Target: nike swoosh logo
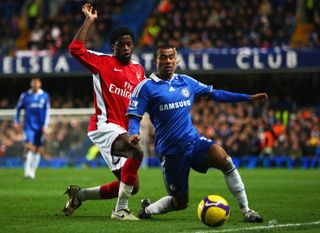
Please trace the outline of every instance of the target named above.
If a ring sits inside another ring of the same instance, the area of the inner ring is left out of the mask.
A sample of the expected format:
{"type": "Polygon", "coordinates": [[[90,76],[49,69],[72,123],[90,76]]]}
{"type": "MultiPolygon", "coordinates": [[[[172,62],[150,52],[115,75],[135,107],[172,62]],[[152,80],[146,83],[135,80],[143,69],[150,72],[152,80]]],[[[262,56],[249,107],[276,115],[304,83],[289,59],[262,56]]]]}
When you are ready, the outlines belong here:
{"type": "Polygon", "coordinates": [[[213,206],[217,206],[220,204],[218,203],[211,203],[205,202],[204,206],[207,207],[213,206]]]}
{"type": "Polygon", "coordinates": [[[114,67],[114,71],[118,72],[122,72],[123,70],[115,68],[114,67]]]}
{"type": "Polygon", "coordinates": [[[124,214],[121,214],[121,215],[114,212],[113,214],[121,218],[124,218],[124,214]]]}

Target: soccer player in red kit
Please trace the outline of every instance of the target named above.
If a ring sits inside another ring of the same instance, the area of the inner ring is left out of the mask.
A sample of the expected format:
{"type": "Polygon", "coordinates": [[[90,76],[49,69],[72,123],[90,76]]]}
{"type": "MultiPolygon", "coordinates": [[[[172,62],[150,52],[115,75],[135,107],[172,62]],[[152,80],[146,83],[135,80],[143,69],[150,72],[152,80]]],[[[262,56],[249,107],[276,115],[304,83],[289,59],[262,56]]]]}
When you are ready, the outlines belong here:
{"type": "Polygon", "coordinates": [[[82,7],[82,11],[86,17],[82,26],[70,45],[69,50],[72,56],[82,63],[85,67],[91,71],[93,75],[94,97],[95,114],[91,117],[88,129],[88,136],[98,147],[107,164],[118,180],[101,186],[83,189],[75,185],[70,185],[67,189],[67,202],[63,211],[65,215],[70,215],[86,200],[118,198],[116,206],[111,215],[111,219],[126,220],[139,220],[129,211],[128,204],[128,200],[130,196],[138,191],[138,181],[137,174],[143,155],[140,147],[130,144],[128,140],[128,121],[126,114],[131,94],[137,84],[145,78],[142,66],[132,60],[131,57],[134,46],[134,34],[128,29],[124,28],[120,28],[113,31],[110,37],[110,43],[114,54],[110,55],[102,54],[85,49],[85,43],[89,29],[98,16],[97,11],[93,9],[92,5],[85,3],[82,7]]]}

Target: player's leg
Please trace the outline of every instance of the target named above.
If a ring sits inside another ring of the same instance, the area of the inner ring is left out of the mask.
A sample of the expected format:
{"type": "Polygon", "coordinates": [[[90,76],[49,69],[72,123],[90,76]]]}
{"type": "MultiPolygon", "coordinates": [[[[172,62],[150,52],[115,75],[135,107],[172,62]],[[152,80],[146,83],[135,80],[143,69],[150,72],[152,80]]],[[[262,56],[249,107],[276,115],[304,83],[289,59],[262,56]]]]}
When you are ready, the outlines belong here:
{"type": "Polygon", "coordinates": [[[26,156],[24,166],[24,177],[27,178],[34,178],[32,174],[33,173],[32,168],[33,161],[34,155],[36,151],[36,147],[34,146],[32,142],[34,141],[35,136],[35,132],[32,130],[24,130],[25,144],[25,150],[26,156]]]}
{"type": "MultiPolygon", "coordinates": [[[[64,214],[68,216],[72,214],[76,209],[80,207],[83,201],[89,200],[106,199],[110,199],[118,196],[119,185],[119,181],[121,173],[121,168],[125,162],[126,158],[116,158],[111,156],[111,146],[114,139],[118,137],[119,133],[114,126],[104,125],[102,127],[94,131],[89,132],[88,136],[95,145],[99,148],[100,152],[106,163],[110,169],[118,179],[105,185],[81,189],[78,185],[69,185],[66,192],[67,196],[67,201],[63,210],[64,214]]],[[[125,131],[121,130],[120,132],[125,131]]]]}
{"type": "MultiPolygon", "coordinates": [[[[109,199],[114,198],[118,196],[119,184],[119,180],[117,180],[101,186],[92,187],[81,189],[82,188],[76,185],[69,185],[65,193],[67,194],[67,202],[63,210],[64,214],[68,216],[72,215],[74,211],[80,207],[84,201],[90,200],[94,200],[109,199]]],[[[112,171],[115,175],[117,178],[120,173],[120,169],[112,171]]]]}
{"type": "Polygon", "coordinates": [[[33,156],[36,150],[36,148],[30,143],[26,143],[25,146],[26,155],[24,165],[24,177],[27,178],[33,178],[32,175],[32,166],[33,156]]]}
{"type": "MultiPolygon", "coordinates": [[[[121,168],[113,167],[114,165],[111,165],[111,161],[108,161],[108,163],[111,168],[113,173],[117,178],[117,180],[101,186],[91,187],[82,189],[76,185],[68,185],[66,193],[68,195],[66,204],[63,210],[64,214],[68,216],[72,215],[74,211],[80,207],[84,201],[89,200],[93,200],[110,199],[118,197],[119,187],[121,176],[121,168]]],[[[132,194],[137,194],[139,187],[138,180],[133,189],[132,194]]],[[[120,161],[125,160],[125,158],[120,158],[120,161]]],[[[119,162],[119,164],[123,164],[125,162],[119,162]]],[[[119,167],[119,165],[115,165],[117,166],[119,167]]]]}
{"type": "Polygon", "coordinates": [[[208,150],[206,156],[206,162],[208,166],[216,168],[222,171],[224,174],[227,185],[230,191],[234,196],[237,200],[240,209],[244,216],[244,220],[248,222],[262,222],[263,220],[261,216],[257,213],[250,209],[248,205],[248,201],[244,185],[241,178],[239,173],[234,164],[231,158],[225,151],[222,147],[216,144],[212,144],[208,150]]]}
{"type": "MultiPolygon", "coordinates": [[[[117,180],[103,185],[101,186],[87,188],[79,190],[78,195],[79,200],[82,202],[88,200],[110,199],[114,198],[118,196],[119,187],[121,176],[121,169],[116,170],[112,171],[113,173],[117,178],[117,180]]],[[[137,181],[137,183],[134,187],[132,194],[136,194],[139,186],[137,181]]]]}
{"type": "MultiPolygon", "coordinates": [[[[122,167],[123,167],[127,159],[124,157],[111,156],[111,148],[113,143],[118,137],[120,135],[126,132],[125,130],[113,124],[108,124],[100,126],[100,128],[94,131],[89,132],[88,135],[91,140],[99,149],[102,156],[110,169],[115,175],[119,179],[112,182],[104,185],[90,188],[82,189],[78,186],[74,185],[70,185],[67,189],[66,194],[68,195],[67,202],[63,211],[67,215],[71,215],[75,210],[81,206],[82,202],[86,200],[101,199],[110,199],[118,196],[119,187],[120,183],[122,167]]],[[[136,193],[138,189],[138,181],[137,179],[132,191],[132,195],[136,193]]],[[[126,217],[131,216],[130,214],[126,213],[126,217]]]]}
{"type": "Polygon", "coordinates": [[[43,144],[44,138],[41,130],[34,132],[34,137],[32,140],[32,146],[35,148],[32,156],[31,167],[31,173],[30,171],[31,178],[35,178],[37,169],[40,163],[41,157],[41,153],[44,149],[41,145],[43,144]]]}
{"type": "Polygon", "coordinates": [[[171,155],[163,157],[161,165],[165,183],[167,190],[169,195],[162,198],[155,202],[151,204],[149,200],[145,199],[141,201],[141,207],[139,215],[140,218],[150,218],[151,215],[159,214],[163,214],[175,210],[182,210],[187,208],[188,200],[188,180],[190,169],[191,158],[188,151],[183,155],[171,155]]]}
{"type": "Polygon", "coordinates": [[[122,167],[121,172],[121,180],[119,187],[119,191],[117,203],[114,211],[111,218],[119,219],[115,216],[119,215],[116,213],[123,210],[128,210],[128,201],[133,191],[134,187],[137,183],[138,172],[141,162],[143,158],[143,154],[141,149],[139,146],[133,145],[129,142],[128,134],[125,133],[118,136],[114,141],[112,145],[111,154],[113,155],[126,157],[127,159],[122,167]]]}

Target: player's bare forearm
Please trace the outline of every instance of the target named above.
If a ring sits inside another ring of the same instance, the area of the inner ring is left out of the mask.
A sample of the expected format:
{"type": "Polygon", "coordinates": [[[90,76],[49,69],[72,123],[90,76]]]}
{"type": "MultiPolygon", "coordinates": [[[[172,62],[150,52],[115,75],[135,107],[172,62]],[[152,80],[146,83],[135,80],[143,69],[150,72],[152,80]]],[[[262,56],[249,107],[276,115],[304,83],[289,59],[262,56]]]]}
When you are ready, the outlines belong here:
{"type": "Polygon", "coordinates": [[[250,101],[257,101],[264,102],[268,100],[268,95],[265,93],[258,93],[250,96],[250,101]]]}
{"type": "Polygon", "coordinates": [[[86,41],[87,36],[92,24],[93,24],[96,19],[98,15],[96,10],[94,10],[92,5],[88,3],[85,3],[82,7],[82,11],[86,17],[84,22],[80,29],[74,38],[76,40],[82,41],[86,41]]]}

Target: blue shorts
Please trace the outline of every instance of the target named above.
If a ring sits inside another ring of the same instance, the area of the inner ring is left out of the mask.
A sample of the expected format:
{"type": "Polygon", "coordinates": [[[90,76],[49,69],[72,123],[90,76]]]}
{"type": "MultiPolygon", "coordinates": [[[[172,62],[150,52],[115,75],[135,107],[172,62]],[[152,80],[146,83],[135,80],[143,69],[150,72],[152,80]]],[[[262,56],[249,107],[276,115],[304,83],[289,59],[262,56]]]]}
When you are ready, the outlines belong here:
{"type": "Polygon", "coordinates": [[[199,137],[188,145],[185,151],[181,153],[177,154],[167,155],[160,156],[161,162],[162,171],[167,190],[170,196],[177,196],[184,193],[188,192],[188,180],[190,169],[191,168],[201,173],[206,173],[209,168],[205,161],[205,157],[208,150],[211,145],[215,144],[215,142],[211,140],[204,137],[199,137]]]}
{"type": "Polygon", "coordinates": [[[25,137],[25,141],[26,143],[30,143],[38,147],[42,145],[44,140],[43,134],[41,129],[39,130],[25,129],[24,132],[25,137]]]}

